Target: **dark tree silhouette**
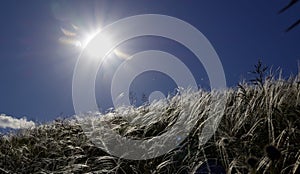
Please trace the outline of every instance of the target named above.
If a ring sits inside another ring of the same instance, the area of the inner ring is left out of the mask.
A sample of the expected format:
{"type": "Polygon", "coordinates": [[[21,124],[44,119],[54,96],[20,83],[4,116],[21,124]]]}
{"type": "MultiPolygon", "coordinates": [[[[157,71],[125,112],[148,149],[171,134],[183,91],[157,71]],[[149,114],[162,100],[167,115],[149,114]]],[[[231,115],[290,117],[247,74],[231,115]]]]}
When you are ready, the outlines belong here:
{"type": "Polygon", "coordinates": [[[286,29],[286,33],[287,32],[291,30],[300,24],[300,18],[299,20],[286,29]]]}
{"type": "Polygon", "coordinates": [[[132,91],[130,91],[129,94],[129,98],[131,105],[136,105],[137,99],[136,93],[132,91]]]}
{"type": "MultiPolygon", "coordinates": [[[[283,8],[278,12],[280,14],[291,8],[293,6],[298,2],[300,1],[298,0],[291,0],[290,3],[283,8]]],[[[300,24],[300,19],[294,23],[287,28],[286,31],[287,32],[288,32],[293,29],[300,24]]]]}
{"type": "Polygon", "coordinates": [[[298,2],[300,1],[298,0],[291,0],[290,3],[280,10],[279,13],[280,14],[284,12],[290,8],[298,2]]]}
{"type": "Polygon", "coordinates": [[[143,93],[141,99],[142,104],[147,104],[148,103],[148,99],[145,93],[143,93]]]}

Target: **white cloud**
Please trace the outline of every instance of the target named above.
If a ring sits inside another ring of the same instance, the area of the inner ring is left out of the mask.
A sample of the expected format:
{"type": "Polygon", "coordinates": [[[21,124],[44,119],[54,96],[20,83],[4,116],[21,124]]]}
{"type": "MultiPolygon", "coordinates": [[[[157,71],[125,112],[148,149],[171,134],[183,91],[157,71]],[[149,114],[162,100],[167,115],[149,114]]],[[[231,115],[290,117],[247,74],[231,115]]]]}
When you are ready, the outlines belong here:
{"type": "Polygon", "coordinates": [[[24,118],[17,119],[19,118],[13,118],[13,117],[2,114],[0,114],[0,128],[5,128],[20,129],[34,127],[35,125],[36,124],[32,121],[27,121],[27,120],[24,116],[24,118]]]}

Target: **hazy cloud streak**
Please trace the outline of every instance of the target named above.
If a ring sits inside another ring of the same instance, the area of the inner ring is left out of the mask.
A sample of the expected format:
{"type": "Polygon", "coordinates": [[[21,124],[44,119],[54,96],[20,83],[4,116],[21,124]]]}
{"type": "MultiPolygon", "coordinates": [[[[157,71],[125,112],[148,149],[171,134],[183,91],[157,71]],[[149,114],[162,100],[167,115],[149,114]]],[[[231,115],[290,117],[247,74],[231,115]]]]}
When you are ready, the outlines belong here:
{"type": "Polygon", "coordinates": [[[34,127],[35,125],[36,124],[32,121],[27,121],[27,120],[24,116],[24,118],[17,119],[19,118],[13,118],[13,117],[2,114],[0,116],[0,128],[7,128],[18,129],[34,127]]]}

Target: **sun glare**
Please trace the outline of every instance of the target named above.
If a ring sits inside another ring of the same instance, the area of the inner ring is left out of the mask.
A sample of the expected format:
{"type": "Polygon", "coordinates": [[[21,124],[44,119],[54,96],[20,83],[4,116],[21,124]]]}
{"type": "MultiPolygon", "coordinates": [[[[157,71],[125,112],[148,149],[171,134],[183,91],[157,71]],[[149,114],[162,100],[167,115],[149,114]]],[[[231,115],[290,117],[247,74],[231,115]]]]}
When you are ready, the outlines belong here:
{"type": "Polygon", "coordinates": [[[80,43],[81,43],[80,46],[83,50],[87,45],[100,31],[99,29],[98,31],[86,34],[85,35],[80,43]]]}
{"type": "Polygon", "coordinates": [[[82,49],[86,49],[90,55],[91,56],[96,58],[100,56],[102,54],[109,54],[105,52],[113,48],[112,41],[111,37],[108,35],[98,35],[99,32],[96,32],[96,33],[88,35],[84,40],[82,44],[82,49]]]}
{"type": "Polygon", "coordinates": [[[125,60],[130,57],[129,55],[118,49],[109,50],[113,48],[112,39],[108,34],[98,36],[101,30],[99,29],[95,30],[92,32],[83,31],[80,27],[73,25],[71,25],[70,29],[61,28],[62,34],[64,35],[59,38],[59,42],[66,45],[72,45],[81,50],[81,51],[85,50],[89,52],[88,53],[92,58],[99,57],[104,51],[110,50],[110,52],[111,53],[103,53],[105,54],[109,54],[108,57],[113,54],[117,57],[125,60]]]}

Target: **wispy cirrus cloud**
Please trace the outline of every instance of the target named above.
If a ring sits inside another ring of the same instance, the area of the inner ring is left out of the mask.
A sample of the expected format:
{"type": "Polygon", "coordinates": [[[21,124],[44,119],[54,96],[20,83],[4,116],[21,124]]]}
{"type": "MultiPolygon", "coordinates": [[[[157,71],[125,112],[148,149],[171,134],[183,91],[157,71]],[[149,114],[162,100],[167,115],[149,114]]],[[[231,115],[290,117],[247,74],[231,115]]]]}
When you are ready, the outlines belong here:
{"type": "Polygon", "coordinates": [[[12,117],[13,116],[8,116],[4,114],[0,114],[0,128],[5,128],[20,129],[34,127],[35,125],[36,124],[32,121],[26,121],[28,120],[24,117],[25,118],[20,118],[20,119],[12,117]]]}

